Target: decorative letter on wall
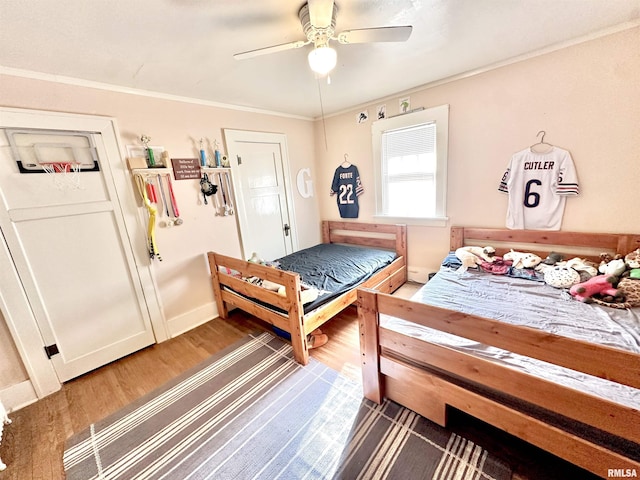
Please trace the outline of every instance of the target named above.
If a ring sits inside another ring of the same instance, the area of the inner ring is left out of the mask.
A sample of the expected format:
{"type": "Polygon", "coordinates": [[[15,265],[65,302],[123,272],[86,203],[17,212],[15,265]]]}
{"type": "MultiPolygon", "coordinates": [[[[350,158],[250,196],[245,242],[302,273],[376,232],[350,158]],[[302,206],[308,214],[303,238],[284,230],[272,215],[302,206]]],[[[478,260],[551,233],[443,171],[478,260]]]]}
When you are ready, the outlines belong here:
{"type": "Polygon", "coordinates": [[[298,171],[297,177],[297,187],[298,191],[303,198],[309,198],[313,196],[313,183],[311,179],[311,172],[310,168],[305,168],[298,171]]]}

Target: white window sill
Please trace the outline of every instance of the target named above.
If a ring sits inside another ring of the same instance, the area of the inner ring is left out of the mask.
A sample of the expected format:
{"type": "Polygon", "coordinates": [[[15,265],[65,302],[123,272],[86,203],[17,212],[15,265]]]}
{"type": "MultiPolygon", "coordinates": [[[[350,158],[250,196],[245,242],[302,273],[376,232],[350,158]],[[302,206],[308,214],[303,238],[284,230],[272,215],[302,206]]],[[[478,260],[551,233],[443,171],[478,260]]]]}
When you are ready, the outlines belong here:
{"type": "Polygon", "coordinates": [[[415,217],[406,217],[382,215],[374,215],[374,218],[378,221],[398,223],[401,223],[409,225],[414,225],[436,227],[446,227],[448,222],[448,217],[435,217],[431,218],[415,217]]]}

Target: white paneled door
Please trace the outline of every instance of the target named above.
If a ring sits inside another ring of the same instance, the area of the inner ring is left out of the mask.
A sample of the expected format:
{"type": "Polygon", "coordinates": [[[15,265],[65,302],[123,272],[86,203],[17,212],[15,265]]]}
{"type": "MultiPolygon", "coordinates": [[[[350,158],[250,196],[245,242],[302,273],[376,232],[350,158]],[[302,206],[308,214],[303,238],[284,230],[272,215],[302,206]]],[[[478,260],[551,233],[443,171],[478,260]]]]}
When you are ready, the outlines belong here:
{"type": "Polygon", "coordinates": [[[35,115],[4,111],[0,120],[0,190],[3,206],[0,213],[0,225],[4,238],[5,251],[10,257],[12,268],[2,270],[0,286],[10,285],[14,292],[18,281],[23,295],[2,299],[10,319],[19,331],[20,322],[36,321],[44,353],[49,356],[59,380],[66,381],[155,342],[152,327],[123,214],[116,192],[109,159],[120,158],[114,129],[100,127],[76,117],[42,121],[35,115]],[[56,162],[55,173],[42,172],[40,164],[56,162]],[[29,311],[33,319],[21,318],[29,311]],[[20,302],[27,302],[29,308],[21,308],[20,302]],[[80,169],[74,176],[73,165],[80,169]]]}
{"type": "Polygon", "coordinates": [[[240,226],[241,240],[244,256],[248,259],[254,251],[264,260],[274,260],[294,251],[297,247],[296,233],[293,223],[294,219],[286,140],[285,135],[281,134],[231,130],[224,131],[236,191],[238,218],[240,226]]]}

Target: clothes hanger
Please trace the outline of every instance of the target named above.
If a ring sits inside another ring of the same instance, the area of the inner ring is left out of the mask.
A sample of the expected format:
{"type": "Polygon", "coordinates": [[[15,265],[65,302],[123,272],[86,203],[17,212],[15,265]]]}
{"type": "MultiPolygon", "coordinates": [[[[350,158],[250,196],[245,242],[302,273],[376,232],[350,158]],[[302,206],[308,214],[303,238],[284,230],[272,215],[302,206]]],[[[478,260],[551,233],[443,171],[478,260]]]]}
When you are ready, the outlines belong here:
{"type": "Polygon", "coordinates": [[[545,138],[546,132],[544,131],[539,131],[535,137],[542,135],[540,141],[530,146],[530,151],[538,153],[546,153],[550,151],[554,146],[554,145],[544,141],[544,136],[545,138]]]}
{"type": "Polygon", "coordinates": [[[344,160],[341,164],[341,165],[343,168],[347,168],[352,165],[351,164],[348,160],[348,154],[345,153],[344,156],[344,160]]]}

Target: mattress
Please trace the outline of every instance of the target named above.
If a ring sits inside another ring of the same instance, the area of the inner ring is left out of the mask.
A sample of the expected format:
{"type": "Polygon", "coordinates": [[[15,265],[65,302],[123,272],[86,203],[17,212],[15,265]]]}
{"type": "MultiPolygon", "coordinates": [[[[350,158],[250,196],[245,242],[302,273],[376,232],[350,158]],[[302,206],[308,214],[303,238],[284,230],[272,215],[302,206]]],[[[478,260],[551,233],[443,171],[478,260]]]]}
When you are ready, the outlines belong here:
{"type": "Polygon", "coordinates": [[[280,269],[294,272],[299,274],[304,285],[318,289],[319,295],[315,301],[309,303],[304,306],[305,314],[313,310],[355,287],[368,279],[376,272],[393,262],[396,257],[396,253],[391,251],[343,244],[325,243],[301,250],[276,260],[280,269]]]}
{"type": "MultiPolygon", "coordinates": [[[[579,302],[571,298],[567,292],[539,282],[469,270],[462,275],[447,267],[442,267],[440,271],[412,297],[413,301],[494,319],[516,325],[523,325],[559,335],[625,350],[640,353],[640,308],[623,310],[579,302]]],[[[640,390],[493,347],[381,314],[380,324],[384,327],[414,337],[444,345],[506,365],[559,384],[595,395],[636,409],[640,408],[640,390]]]]}
{"type": "MultiPolygon", "coordinates": [[[[392,263],[396,257],[396,253],[386,250],[350,245],[329,243],[331,244],[321,244],[292,253],[269,263],[282,270],[294,272],[300,275],[302,286],[309,288],[314,288],[318,290],[318,298],[304,305],[304,314],[309,313],[367,280],[379,270],[392,263]]],[[[286,312],[253,298],[251,300],[281,314],[286,312]]]]}

